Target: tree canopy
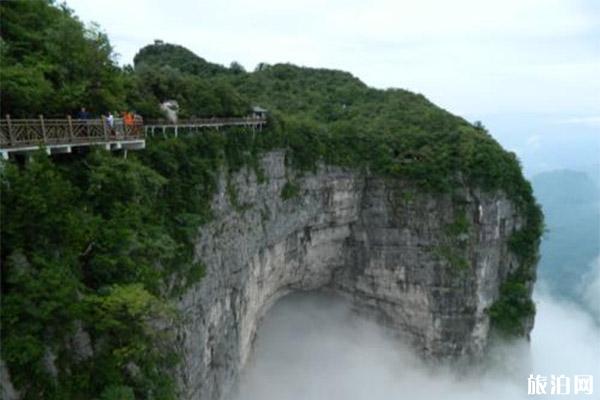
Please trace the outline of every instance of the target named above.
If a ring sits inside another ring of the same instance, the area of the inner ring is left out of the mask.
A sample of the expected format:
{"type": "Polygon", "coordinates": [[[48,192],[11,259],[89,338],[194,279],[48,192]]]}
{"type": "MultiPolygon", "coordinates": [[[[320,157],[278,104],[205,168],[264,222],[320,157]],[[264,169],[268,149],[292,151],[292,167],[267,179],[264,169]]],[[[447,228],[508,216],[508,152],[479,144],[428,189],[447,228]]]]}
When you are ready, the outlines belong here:
{"type": "Polygon", "coordinates": [[[9,1],[0,3],[0,13],[2,20],[0,27],[0,80],[2,84],[0,99],[3,113],[18,117],[42,114],[51,116],[64,115],[85,107],[94,112],[118,109],[124,106],[125,93],[122,72],[116,63],[112,47],[106,35],[97,25],[85,26],[64,4],[55,6],[53,1],[33,0],[29,1],[9,1]]]}
{"type": "MultiPolygon", "coordinates": [[[[170,66],[179,70],[183,73],[191,74],[203,77],[212,77],[223,74],[229,74],[233,72],[223,66],[209,62],[195,54],[183,46],[166,43],[158,40],[152,45],[146,46],[139,50],[134,59],[134,66],[137,67],[144,63],[153,65],[157,67],[170,66]]],[[[234,65],[234,68],[239,68],[234,65]]]]}

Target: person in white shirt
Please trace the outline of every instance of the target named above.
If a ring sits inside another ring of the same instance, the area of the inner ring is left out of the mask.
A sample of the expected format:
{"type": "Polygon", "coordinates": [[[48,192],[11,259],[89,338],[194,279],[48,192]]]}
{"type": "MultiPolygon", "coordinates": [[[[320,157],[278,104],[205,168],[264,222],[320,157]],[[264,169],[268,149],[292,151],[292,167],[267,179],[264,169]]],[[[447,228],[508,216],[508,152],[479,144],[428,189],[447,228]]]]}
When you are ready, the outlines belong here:
{"type": "Polygon", "coordinates": [[[112,113],[110,112],[108,113],[107,122],[108,124],[111,129],[115,128],[114,127],[114,117],[112,113]]]}

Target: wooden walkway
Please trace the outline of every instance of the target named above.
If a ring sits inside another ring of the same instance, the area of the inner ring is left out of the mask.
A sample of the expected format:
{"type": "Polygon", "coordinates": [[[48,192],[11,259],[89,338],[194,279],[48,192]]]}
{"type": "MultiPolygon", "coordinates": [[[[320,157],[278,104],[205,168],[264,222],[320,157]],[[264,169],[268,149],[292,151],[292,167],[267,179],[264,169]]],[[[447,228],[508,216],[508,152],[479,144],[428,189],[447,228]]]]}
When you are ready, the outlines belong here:
{"type": "Polygon", "coordinates": [[[12,119],[8,116],[4,119],[0,119],[0,154],[2,158],[8,159],[10,154],[26,154],[37,150],[41,147],[45,148],[48,154],[71,153],[74,147],[104,146],[108,150],[137,150],[145,148],[147,135],[154,136],[158,133],[164,136],[171,135],[177,137],[180,132],[200,132],[204,129],[211,128],[218,129],[229,126],[238,126],[249,127],[260,132],[267,121],[264,117],[194,119],[182,120],[175,124],[162,120],[149,121],[145,124],[141,117],[136,117],[133,125],[126,126],[121,118],[115,118],[111,128],[106,118],[81,120],[68,117],[64,119],[46,119],[41,116],[36,119],[12,119]]]}
{"type": "Polygon", "coordinates": [[[242,126],[251,128],[260,131],[267,122],[266,118],[247,117],[243,118],[214,118],[181,120],[176,123],[172,123],[165,120],[149,120],[144,126],[145,133],[149,136],[154,136],[158,133],[166,136],[171,134],[177,137],[179,133],[184,131],[191,132],[198,132],[207,128],[213,128],[217,129],[228,126],[242,126]]]}
{"type": "Polygon", "coordinates": [[[108,150],[137,150],[145,148],[145,137],[142,117],[136,117],[133,125],[126,126],[121,118],[115,118],[112,128],[105,118],[99,119],[89,119],[81,120],[68,117],[64,119],[46,119],[42,117],[35,119],[11,119],[8,115],[6,119],[0,119],[0,154],[6,160],[11,153],[22,154],[34,151],[44,146],[48,154],[69,153],[76,147],[103,146],[108,150]]]}

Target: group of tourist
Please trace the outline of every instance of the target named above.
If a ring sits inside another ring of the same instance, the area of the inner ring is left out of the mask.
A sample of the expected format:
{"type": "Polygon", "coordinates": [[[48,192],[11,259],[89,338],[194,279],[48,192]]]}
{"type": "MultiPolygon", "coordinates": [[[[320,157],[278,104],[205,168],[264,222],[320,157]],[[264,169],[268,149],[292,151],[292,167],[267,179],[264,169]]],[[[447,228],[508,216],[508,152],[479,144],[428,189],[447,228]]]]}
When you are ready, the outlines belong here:
{"type": "MultiPolygon", "coordinates": [[[[127,127],[133,127],[135,123],[135,120],[137,116],[135,113],[126,111],[121,114],[122,116],[123,124],[127,127]]],[[[110,128],[114,128],[115,118],[113,113],[109,111],[106,117],[106,121],[108,125],[110,128]]]]}
{"type": "MultiPolygon", "coordinates": [[[[125,132],[136,134],[139,127],[136,123],[136,119],[142,118],[134,112],[126,111],[121,113],[121,118],[115,118],[115,115],[120,115],[116,112],[108,112],[107,115],[103,116],[103,120],[105,121],[107,127],[112,135],[116,135],[116,126],[123,126],[125,132]],[[122,120],[122,125],[120,124],[120,120],[122,120]]],[[[81,120],[87,120],[91,118],[90,113],[83,106],[78,113],[77,118],[81,120]]]]}

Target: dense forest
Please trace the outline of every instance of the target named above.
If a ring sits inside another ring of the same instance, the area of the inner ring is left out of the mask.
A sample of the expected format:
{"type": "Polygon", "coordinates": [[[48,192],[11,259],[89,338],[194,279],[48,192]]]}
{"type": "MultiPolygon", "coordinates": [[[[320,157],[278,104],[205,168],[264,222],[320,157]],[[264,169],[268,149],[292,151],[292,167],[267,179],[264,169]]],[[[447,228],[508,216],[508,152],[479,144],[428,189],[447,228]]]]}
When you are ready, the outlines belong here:
{"type": "MultiPolygon", "coordinates": [[[[543,219],[514,154],[504,151],[479,123],[474,125],[433,105],[424,96],[397,89],[380,90],[369,87],[347,72],[299,67],[290,64],[260,65],[250,73],[234,61],[227,67],[208,62],[180,46],[159,42],[140,49],[132,66],[119,67],[106,34],[97,25],[85,26],[66,6],[46,0],[0,2],[0,97],[2,113],[21,118],[34,115],[63,116],[84,107],[97,115],[116,110],[134,110],[148,118],[160,116],[159,102],[174,99],[181,105],[181,116],[245,116],[253,104],[270,109],[268,128],[254,136],[240,128],[175,139],[148,139],[147,149],[127,158],[101,151],[49,157],[42,151],[26,163],[3,162],[1,169],[2,359],[10,372],[12,381],[25,399],[89,399],[178,398],[171,373],[178,360],[170,350],[178,316],[173,305],[179,294],[202,278],[202,263],[193,259],[193,241],[200,226],[211,219],[210,205],[220,171],[232,173],[247,165],[261,175],[258,160],[262,153],[275,148],[286,148],[290,166],[308,173],[323,162],[411,180],[430,191],[451,191],[457,186],[469,184],[507,192],[528,218],[526,226],[513,237],[511,247],[526,262],[502,289],[502,297],[489,312],[496,326],[506,334],[520,335],[520,319],[534,313],[524,282],[533,272],[543,219]]],[[[282,197],[289,200],[296,195],[292,181],[282,197]]],[[[236,204],[235,188],[229,191],[231,204],[236,204]]]]}

